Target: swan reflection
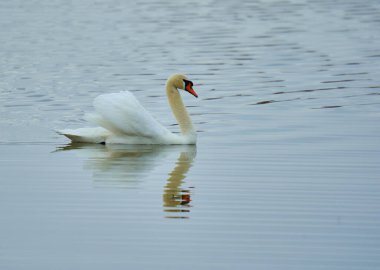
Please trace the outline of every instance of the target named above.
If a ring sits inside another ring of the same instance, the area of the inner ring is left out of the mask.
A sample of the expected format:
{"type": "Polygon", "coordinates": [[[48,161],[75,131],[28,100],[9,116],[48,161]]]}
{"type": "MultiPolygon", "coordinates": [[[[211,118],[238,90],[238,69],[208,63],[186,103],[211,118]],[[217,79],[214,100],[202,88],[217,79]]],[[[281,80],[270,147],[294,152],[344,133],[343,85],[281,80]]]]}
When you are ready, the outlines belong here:
{"type": "Polygon", "coordinates": [[[155,169],[168,162],[173,154],[177,154],[177,161],[173,164],[174,168],[169,171],[167,180],[163,190],[163,208],[167,218],[187,218],[190,211],[191,203],[191,191],[193,187],[184,187],[184,181],[190,168],[191,168],[196,155],[196,146],[194,145],[127,145],[108,145],[86,144],[70,144],[57,149],[57,151],[75,151],[76,154],[84,158],[84,168],[92,171],[94,186],[101,188],[137,188],[142,183],[142,179],[155,173],[155,169]]]}

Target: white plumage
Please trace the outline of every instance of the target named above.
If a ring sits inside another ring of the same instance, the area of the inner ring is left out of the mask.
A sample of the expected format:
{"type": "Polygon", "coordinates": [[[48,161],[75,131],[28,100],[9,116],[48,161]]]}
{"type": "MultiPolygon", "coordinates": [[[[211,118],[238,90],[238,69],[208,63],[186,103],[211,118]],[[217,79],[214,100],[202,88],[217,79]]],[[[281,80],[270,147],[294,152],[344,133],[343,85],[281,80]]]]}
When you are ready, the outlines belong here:
{"type": "Polygon", "coordinates": [[[86,115],[87,120],[100,126],[93,128],[66,129],[57,131],[60,134],[64,135],[74,142],[101,143],[105,143],[110,144],[114,143],[123,144],[196,144],[196,133],[186,109],[183,104],[178,89],[183,89],[198,97],[192,88],[192,84],[185,75],[177,74],[169,78],[166,85],[166,91],[170,106],[181,128],[181,134],[179,135],[173,133],[159,123],[139,102],[131,92],[125,91],[119,93],[103,94],[95,98],[94,103],[95,112],[86,115]]]}

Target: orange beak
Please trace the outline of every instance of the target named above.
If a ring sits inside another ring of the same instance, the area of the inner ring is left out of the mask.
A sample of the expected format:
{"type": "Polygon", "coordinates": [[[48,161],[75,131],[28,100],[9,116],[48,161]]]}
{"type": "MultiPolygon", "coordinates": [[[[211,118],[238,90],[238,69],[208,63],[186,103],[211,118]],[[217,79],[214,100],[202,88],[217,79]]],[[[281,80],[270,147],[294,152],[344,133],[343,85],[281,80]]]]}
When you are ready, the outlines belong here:
{"type": "Polygon", "coordinates": [[[198,95],[192,87],[191,84],[187,84],[185,90],[197,98],[198,98],[198,95]]]}

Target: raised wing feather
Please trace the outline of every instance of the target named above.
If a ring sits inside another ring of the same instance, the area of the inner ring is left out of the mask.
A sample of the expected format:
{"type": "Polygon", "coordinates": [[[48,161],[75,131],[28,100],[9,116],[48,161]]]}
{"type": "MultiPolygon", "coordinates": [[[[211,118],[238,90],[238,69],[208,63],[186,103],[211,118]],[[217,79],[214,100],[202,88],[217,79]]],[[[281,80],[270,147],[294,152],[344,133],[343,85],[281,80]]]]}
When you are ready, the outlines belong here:
{"type": "Polygon", "coordinates": [[[98,124],[99,125],[115,134],[123,134],[131,136],[141,136],[151,138],[164,136],[170,132],[153,118],[151,114],[142,106],[131,92],[128,91],[124,91],[119,93],[104,94],[96,97],[94,101],[95,113],[88,116],[89,120],[98,124]]]}

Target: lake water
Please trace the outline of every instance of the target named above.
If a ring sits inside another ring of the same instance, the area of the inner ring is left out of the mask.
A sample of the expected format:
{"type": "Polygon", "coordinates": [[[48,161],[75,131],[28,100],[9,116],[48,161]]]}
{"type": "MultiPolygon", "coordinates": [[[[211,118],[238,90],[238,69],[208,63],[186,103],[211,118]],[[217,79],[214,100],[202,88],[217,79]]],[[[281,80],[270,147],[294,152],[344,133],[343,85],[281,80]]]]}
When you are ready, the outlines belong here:
{"type": "Polygon", "coordinates": [[[0,1],[0,269],[204,269],[380,269],[380,2],[376,0],[362,1],[339,0],[185,1],[15,1],[0,1]],[[54,129],[82,127],[88,125],[82,115],[92,110],[92,101],[98,94],[130,90],[161,123],[174,131],[179,130],[167,106],[164,87],[167,76],[178,72],[187,73],[200,97],[196,99],[185,93],[184,98],[198,131],[198,144],[194,146],[71,145],[67,139],[54,133],[54,129]]]}

